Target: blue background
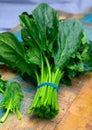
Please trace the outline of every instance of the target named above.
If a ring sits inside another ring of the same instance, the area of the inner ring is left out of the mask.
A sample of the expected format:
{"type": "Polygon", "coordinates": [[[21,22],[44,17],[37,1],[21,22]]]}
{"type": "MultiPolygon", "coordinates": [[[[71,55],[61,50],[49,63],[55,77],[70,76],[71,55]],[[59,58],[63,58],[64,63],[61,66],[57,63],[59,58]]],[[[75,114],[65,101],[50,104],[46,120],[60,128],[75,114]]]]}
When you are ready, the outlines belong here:
{"type": "Polygon", "coordinates": [[[20,14],[25,11],[29,12],[30,14],[31,12],[37,5],[38,4],[42,2],[46,2],[56,9],[62,10],[66,12],[73,13],[81,13],[87,9],[92,6],[92,0],[0,0],[0,32],[6,31],[19,24],[19,17],[18,19],[19,14],[20,14]]]}

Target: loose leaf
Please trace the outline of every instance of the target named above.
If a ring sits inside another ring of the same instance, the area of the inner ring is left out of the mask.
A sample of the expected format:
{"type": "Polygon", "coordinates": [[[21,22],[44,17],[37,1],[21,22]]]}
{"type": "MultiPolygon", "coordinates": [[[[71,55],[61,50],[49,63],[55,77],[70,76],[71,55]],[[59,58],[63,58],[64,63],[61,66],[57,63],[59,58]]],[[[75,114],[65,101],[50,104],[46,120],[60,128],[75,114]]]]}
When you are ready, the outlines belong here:
{"type": "Polygon", "coordinates": [[[6,110],[5,114],[3,116],[0,120],[0,122],[4,122],[6,119],[10,111],[16,113],[18,117],[18,119],[21,119],[22,116],[21,115],[20,111],[19,111],[21,100],[23,97],[22,91],[21,90],[21,86],[18,84],[20,83],[18,83],[14,81],[15,82],[12,82],[8,85],[7,86],[4,94],[4,98],[2,102],[0,103],[0,107],[4,107],[6,110]]]}

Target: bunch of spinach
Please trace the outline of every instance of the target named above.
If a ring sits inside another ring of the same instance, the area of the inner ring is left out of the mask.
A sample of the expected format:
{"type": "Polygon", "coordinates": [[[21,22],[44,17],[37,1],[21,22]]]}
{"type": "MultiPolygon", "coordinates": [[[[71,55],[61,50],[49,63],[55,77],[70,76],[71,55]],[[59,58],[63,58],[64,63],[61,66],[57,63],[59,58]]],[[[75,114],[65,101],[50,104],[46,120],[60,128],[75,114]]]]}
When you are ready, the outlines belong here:
{"type": "Polygon", "coordinates": [[[92,46],[92,44],[87,43],[86,36],[81,24],[78,19],[71,18],[64,20],[59,20],[59,17],[57,11],[45,3],[41,3],[34,9],[30,15],[26,12],[22,13],[19,17],[20,19],[20,23],[22,27],[21,32],[21,34],[23,42],[19,42],[17,38],[11,33],[7,32],[0,34],[0,60],[5,63],[9,65],[11,68],[15,68],[22,73],[26,73],[34,78],[37,82],[38,86],[43,83],[45,85],[41,87],[38,87],[34,99],[28,111],[29,113],[33,111],[36,116],[40,117],[51,118],[55,117],[58,113],[59,112],[58,101],[57,87],[62,80],[65,84],[67,80],[70,80],[77,75],[81,73],[83,73],[89,70],[91,71],[92,70],[92,66],[91,61],[90,63],[91,56],[92,55],[89,55],[90,46],[92,46]],[[89,61],[90,62],[87,67],[86,65],[89,61]],[[56,88],[54,87],[52,86],[56,86],[56,88]]]}

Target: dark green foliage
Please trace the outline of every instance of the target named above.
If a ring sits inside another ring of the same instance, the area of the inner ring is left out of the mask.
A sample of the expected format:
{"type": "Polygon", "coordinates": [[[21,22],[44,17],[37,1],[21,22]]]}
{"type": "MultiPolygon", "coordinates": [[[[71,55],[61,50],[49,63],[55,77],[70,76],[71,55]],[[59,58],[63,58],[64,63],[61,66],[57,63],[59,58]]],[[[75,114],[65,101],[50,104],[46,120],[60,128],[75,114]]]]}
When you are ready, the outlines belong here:
{"type": "Polygon", "coordinates": [[[4,62],[5,63],[10,65],[10,67],[15,68],[17,68],[20,72],[21,70],[21,73],[27,72],[28,73],[30,72],[31,73],[30,69],[29,64],[26,63],[26,59],[24,47],[23,47],[22,43],[19,43],[19,41],[17,39],[12,33],[8,32],[3,32],[5,33],[1,33],[0,36],[0,61],[4,62]]]}

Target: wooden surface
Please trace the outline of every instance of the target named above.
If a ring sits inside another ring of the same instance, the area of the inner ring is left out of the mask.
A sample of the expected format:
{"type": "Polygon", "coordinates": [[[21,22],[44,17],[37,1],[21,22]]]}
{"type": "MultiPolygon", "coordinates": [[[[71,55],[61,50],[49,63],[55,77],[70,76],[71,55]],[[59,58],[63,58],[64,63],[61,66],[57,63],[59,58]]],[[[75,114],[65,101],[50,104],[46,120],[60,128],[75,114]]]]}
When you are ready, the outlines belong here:
{"type": "Polygon", "coordinates": [[[87,78],[84,82],[80,91],[76,97],[71,104],[68,110],[65,114],[63,118],[60,122],[56,127],[56,130],[92,130],[92,73],[86,75],[88,76],[87,78]]]}
{"type": "MultiPolygon", "coordinates": [[[[22,101],[20,110],[22,114],[23,115],[22,120],[18,120],[15,114],[10,113],[9,116],[5,122],[6,123],[0,123],[0,130],[92,130],[92,73],[87,73],[72,80],[72,86],[69,86],[71,87],[64,85],[60,84],[59,89],[58,97],[59,107],[59,113],[55,118],[51,120],[41,119],[37,118],[32,115],[27,114],[27,111],[32,102],[36,89],[34,85],[29,80],[25,81],[21,76],[14,71],[10,71],[6,66],[2,65],[0,65],[0,74],[1,74],[3,79],[14,80],[12,81],[17,81],[21,84],[23,93],[24,94],[24,98],[22,101]]],[[[4,112],[3,109],[0,109],[0,117],[2,116],[4,112]]],[[[18,32],[20,30],[19,25],[17,28],[18,32]]],[[[2,97],[1,93],[0,96],[0,102],[2,98],[2,97]]],[[[92,24],[89,24],[90,27],[92,27],[92,24]]],[[[13,28],[13,30],[16,30],[16,28],[13,28]]],[[[88,23],[87,26],[88,28],[88,23]]],[[[89,27],[88,30],[89,32],[89,27]]]]}

